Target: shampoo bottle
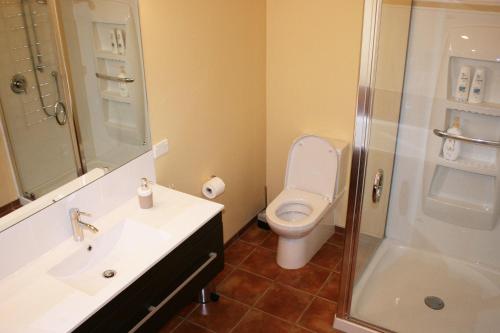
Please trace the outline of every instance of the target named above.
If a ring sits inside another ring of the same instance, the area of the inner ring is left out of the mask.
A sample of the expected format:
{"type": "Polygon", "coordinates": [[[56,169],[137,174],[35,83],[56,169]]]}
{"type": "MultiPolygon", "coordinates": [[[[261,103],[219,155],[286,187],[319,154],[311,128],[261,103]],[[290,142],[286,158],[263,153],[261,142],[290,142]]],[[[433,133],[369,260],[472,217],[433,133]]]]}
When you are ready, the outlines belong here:
{"type": "Polygon", "coordinates": [[[141,182],[140,186],[137,190],[140,208],[144,209],[148,209],[152,207],[153,207],[153,195],[152,191],[151,182],[146,178],[141,178],[141,182]]]}
{"type": "Polygon", "coordinates": [[[114,30],[112,30],[109,32],[110,44],[111,51],[113,54],[117,54],[118,53],[117,44],[117,40],[116,35],[114,30]]]}
{"type": "Polygon", "coordinates": [[[485,72],[484,68],[479,68],[475,71],[472,83],[468,100],[469,103],[482,103],[484,98],[485,73],[485,72]]]}
{"type": "MultiPolygon", "coordinates": [[[[461,148],[461,142],[457,140],[453,139],[447,138],[444,143],[443,148],[443,155],[444,159],[452,161],[456,160],[460,154],[461,148]]],[[[460,118],[456,117],[454,121],[452,126],[446,132],[453,135],[462,135],[462,132],[460,128],[460,118]]]]}
{"type": "Polygon", "coordinates": [[[457,84],[455,94],[455,99],[459,102],[465,103],[468,99],[470,84],[470,78],[471,68],[468,66],[462,66],[457,80],[457,84]]]}
{"type": "Polygon", "coordinates": [[[125,54],[125,44],[123,32],[121,29],[116,29],[116,33],[117,45],[118,54],[123,55],[125,54]]]}

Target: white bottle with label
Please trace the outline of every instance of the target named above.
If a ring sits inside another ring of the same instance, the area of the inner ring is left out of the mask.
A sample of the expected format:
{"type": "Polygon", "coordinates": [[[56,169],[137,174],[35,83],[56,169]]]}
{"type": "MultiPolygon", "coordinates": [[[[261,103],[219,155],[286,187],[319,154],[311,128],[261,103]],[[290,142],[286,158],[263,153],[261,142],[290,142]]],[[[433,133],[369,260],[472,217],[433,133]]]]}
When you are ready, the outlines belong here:
{"type": "MultiPolygon", "coordinates": [[[[126,82],[121,81],[121,82],[118,83],[120,97],[128,97],[129,95],[129,91],[126,82]]],[[[121,66],[121,69],[119,75],[118,73],[118,77],[121,79],[125,79],[127,77],[126,75],[124,66],[121,66]]]]}
{"type": "Polygon", "coordinates": [[[124,55],[125,53],[125,43],[123,31],[120,29],[116,29],[117,51],[118,50],[118,55],[124,55]]]}
{"type": "Polygon", "coordinates": [[[472,83],[468,100],[469,103],[482,103],[484,99],[485,74],[485,69],[483,68],[480,68],[476,69],[472,83]]]}
{"type": "MultiPolygon", "coordinates": [[[[443,145],[443,158],[447,160],[454,161],[459,157],[461,150],[461,143],[459,140],[447,138],[443,145]]],[[[460,118],[456,117],[454,121],[452,126],[447,131],[448,134],[457,135],[461,136],[462,132],[460,128],[460,118]]]]}
{"type": "Polygon", "coordinates": [[[457,80],[457,84],[455,94],[455,99],[459,102],[464,103],[468,101],[469,90],[470,86],[471,72],[471,68],[468,66],[462,66],[457,80]]]}

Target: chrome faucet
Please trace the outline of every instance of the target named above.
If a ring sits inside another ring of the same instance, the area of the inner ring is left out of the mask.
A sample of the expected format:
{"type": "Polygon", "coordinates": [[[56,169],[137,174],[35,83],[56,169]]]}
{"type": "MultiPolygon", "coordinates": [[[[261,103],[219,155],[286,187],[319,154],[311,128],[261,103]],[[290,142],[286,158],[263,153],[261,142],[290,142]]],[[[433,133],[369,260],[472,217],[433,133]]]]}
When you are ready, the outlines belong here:
{"type": "Polygon", "coordinates": [[[81,221],[79,217],[84,216],[90,217],[92,215],[91,214],[83,212],[76,208],[73,208],[69,211],[71,223],[73,231],[73,236],[76,242],[77,241],[83,241],[84,237],[83,230],[84,227],[90,230],[94,233],[97,233],[99,230],[94,226],[90,224],[81,221]]]}

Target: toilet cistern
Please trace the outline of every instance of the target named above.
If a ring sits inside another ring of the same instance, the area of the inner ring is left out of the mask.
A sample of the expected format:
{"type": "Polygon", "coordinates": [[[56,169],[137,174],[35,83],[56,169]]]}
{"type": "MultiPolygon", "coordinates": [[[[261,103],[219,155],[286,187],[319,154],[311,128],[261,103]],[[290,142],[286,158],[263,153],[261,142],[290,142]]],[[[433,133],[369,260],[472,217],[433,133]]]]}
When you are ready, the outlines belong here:
{"type": "Polygon", "coordinates": [[[95,233],[99,231],[96,227],[90,224],[84,222],[80,220],[81,215],[82,216],[90,217],[91,215],[90,213],[82,212],[77,208],[73,208],[69,210],[70,219],[73,231],[73,236],[75,241],[83,241],[84,237],[83,228],[86,228],[95,233]]]}

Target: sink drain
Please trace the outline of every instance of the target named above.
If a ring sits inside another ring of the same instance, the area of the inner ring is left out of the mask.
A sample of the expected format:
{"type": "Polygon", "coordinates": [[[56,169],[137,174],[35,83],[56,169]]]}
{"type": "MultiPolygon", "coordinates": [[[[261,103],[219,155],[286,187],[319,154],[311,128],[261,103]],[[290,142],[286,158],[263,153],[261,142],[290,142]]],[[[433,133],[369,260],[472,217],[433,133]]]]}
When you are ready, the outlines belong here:
{"type": "Polygon", "coordinates": [[[114,277],[116,274],[116,272],[117,271],[109,269],[111,270],[106,270],[102,273],[103,277],[108,279],[114,277]]]}
{"type": "Polygon", "coordinates": [[[436,296],[427,296],[429,297],[425,297],[424,301],[426,305],[430,308],[434,310],[439,310],[443,309],[445,305],[444,301],[440,298],[436,296]]]}

